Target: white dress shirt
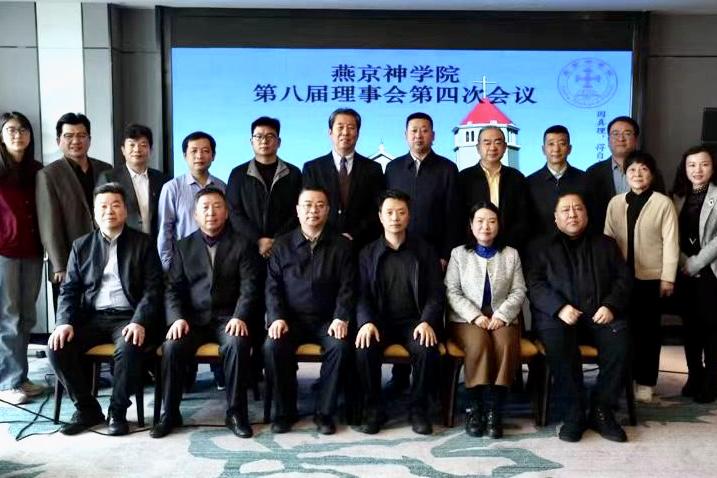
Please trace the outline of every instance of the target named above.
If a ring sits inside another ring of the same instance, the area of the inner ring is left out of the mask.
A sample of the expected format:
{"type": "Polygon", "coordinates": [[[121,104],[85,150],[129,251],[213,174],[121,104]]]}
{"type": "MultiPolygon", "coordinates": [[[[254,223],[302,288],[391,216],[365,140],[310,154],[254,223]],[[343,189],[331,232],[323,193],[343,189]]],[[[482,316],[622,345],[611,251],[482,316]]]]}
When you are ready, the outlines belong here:
{"type": "MultiPolygon", "coordinates": [[[[349,154],[342,157],[346,158],[347,162],[346,167],[347,165],[347,174],[351,174],[354,156],[355,152],[349,154]]],[[[337,151],[332,150],[332,154],[336,169],[340,173],[340,164],[342,156],[336,152],[337,151]]]]}
{"type": "Polygon", "coordinates": [[[123,290],[119,273],[117,253],[117,240],[119,235],[112,240],[103,235],[104,240],[107,241],[107,261],[103,271],[102,279],[100,289],[95,299],[94,306],[95,310],[111,309],[122,309],[131,310],[132,307],[123,290]]]}
{"type": "Polygon", "coordinates": [[[149,234],[151,231],[151,222],[149,204],[149,182],[147,170],[142,173],[138,173],[134,171],[126,165],[131,178],[138,203],[141,220],[142,231],[149,234]]]}

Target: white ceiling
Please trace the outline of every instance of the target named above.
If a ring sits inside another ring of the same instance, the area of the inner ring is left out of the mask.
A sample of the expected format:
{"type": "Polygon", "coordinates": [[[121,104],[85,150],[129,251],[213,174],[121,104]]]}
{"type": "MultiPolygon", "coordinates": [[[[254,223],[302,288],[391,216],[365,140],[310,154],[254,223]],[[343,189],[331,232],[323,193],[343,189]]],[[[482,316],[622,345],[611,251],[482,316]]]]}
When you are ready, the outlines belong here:
{"type": "MultiPolygon", "coordinates": [[[[330,9],[419,10],[482,10],[545,11],[648,11],[666,13],[699,14],[717,14],[717,0],[350,0],[245,0],[223,1],[211,0],[207,1],[189,0],[123,0],[112,2],[97,0],[84,0],[85,3],[112,3],[129,6],[150,8],[158,5],[179,7],[267,8],[330,9]]],[[[58,0],[35,0],[39,2],[55,2],[58,0]]]]}

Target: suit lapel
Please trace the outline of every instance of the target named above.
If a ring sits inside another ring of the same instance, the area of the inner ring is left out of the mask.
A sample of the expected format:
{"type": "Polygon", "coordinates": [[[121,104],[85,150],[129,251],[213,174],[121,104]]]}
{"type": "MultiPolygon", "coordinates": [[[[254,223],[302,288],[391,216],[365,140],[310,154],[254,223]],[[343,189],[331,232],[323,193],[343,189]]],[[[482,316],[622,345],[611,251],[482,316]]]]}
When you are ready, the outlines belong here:
{"type": "Polygon", "coordinates": [[[74,171],[65,158],[58,159],[60,160],[62,167],[63,175],[65,175],[67,182],[72,190],[71,192],[72,196],[81,198],[80,202],[82,207],[88,215],[92,218],[92,211],[90,211],[85,199],[85,194],[81,184],[74,171]]]}
{"type": "Polygon", "coordinates": [[[709,217],[712,213],[717,202],[717,187],[711,183],[709,185],[707,194],[700,212],[699,224],[699,228],[700,238],[705,237],[705,230],[709,217]]]}
{"type": "Polygon", "coordinates": [[[127,208],[129,213],[139,215],[139,206],[138,201],[132,180],[129,172],[126,166],[121,166],[118,170],[117,179],[126,192],[127,200],[127,208]]]}
{"type": "Polygon", "coordinates": [[[129,294],[130,290],[129,285],[131,279],[130,276],[131,270],[130,272],[131,251],[127,249],[129,246],[128,242],[130,239],[127,234],[131,234],[126,227],[120,236],[119,236],[117,244],[117,255],[118,271],[121,283],[128,300],[132,303],[133,301],[129,294]]]}
{"type": "Polygon", "coordinates": [[[353,161],[352,170],[349,176],[350,180],[349,186],[348,203],[351,204],[354,195],[360,179],[359,179],[363,173],[363,162],[359,158],[361,157],[355,152],[353,161]]]}
{"type": "MultiPolygon", "coordinates": [[[[329,182],[330,205],[340,204],[340,196],[339,192],[340,188],[338,175],[333,158],[332,153],[329,153],[324,159],[322,166],[329,182]]],[[[341,208],[333,208],[335,212],[341,208]]]]}

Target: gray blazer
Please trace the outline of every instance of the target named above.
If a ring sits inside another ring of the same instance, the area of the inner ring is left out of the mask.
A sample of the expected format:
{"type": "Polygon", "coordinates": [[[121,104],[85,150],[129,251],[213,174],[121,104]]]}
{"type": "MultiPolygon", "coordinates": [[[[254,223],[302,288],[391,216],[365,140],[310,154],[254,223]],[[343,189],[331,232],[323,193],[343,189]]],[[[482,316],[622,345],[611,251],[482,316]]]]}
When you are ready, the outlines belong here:
{"type": "MultiPolygon", "coordinates": [[[[710,183],[700,212],[699,227],[700,252],[694,256],[688,257],[681,253],[679,265],[685,268],[688,275],[694,276],[701,270],[708,265],[717,276],[717,207],[717,188],[714,184],[710,183]]],[[[684,204],[685,197],[675,196],[673,199],[678,217],[684,204]]]]}
{"type": "Polygon", "coordinates": [[[467,250],[463,245],[453,249],[447,268],[445,280],[448,308],[448,320],[455,322],[471,322],[482,313],[480,308],[483,298],[486,270],[490,281],[492,298],[491,305],[494,312],[493,316],[509,324],[513,322],[521,311],[526,295],[526,288],[518,251],[508,246],[488,260],[480,257],[472,250],[467,250]]]}
{"type": "MultiPolygon", "coordinates": [[[[42,243],[48,254],[51,267],[50,273],[65,271],[73,241],[79,237],[90,232],[94,229],[93,213],[86,203],[81,185],[72,168],[65,159],[63,158],[54,161],[38,172],[36,182],[36,193],[37,211],[40,234],[42,243]]],[[[89,157],[95,182],[101,172],[111,169],[111,165],[89,157]]]]}

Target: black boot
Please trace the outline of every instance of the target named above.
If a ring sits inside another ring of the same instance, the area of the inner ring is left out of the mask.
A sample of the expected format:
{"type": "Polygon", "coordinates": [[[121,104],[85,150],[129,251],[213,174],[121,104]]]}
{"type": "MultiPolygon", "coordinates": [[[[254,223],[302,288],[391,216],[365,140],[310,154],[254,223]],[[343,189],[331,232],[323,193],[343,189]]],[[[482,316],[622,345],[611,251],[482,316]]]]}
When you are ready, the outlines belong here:
{"type": "Polygon", "coordinates": [[[477,386],[466,389],[469,400],[469,406],[466,410],[465,427],[466,434],[472,437],[482,437],[485,430],[485,421],[483,401],[483,386],[477,386]]]}
{"type": "Polygon", "coordinates": [[[488,436],[495,439],[502,438],[503,434],[502,413],[504,400],[507,393],[507,387],[501,386],[492,386],[490,390],[492,397],[491,403],[488,411],[486,415],[486,425],[488,436]]]}

